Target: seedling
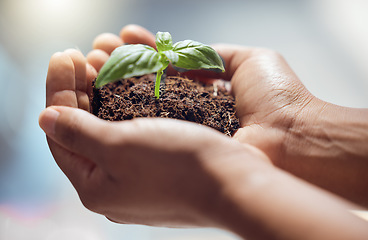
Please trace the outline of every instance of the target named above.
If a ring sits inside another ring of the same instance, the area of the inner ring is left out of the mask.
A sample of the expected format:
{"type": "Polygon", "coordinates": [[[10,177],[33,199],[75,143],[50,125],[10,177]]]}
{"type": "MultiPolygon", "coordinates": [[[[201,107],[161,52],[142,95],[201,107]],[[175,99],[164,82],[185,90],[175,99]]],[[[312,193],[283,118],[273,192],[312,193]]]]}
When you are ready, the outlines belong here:
{"type": "Polygon", "coordinates": [[[116,81],[120,79],[128,78],[147,74],[157,72],[155,86],[155,95],[158,99],[160,95],[159,89],[162,76],[165,70],[170,63],[176,67],[188,70],[205,69],[210,69],[224,71],[223,63],[221,58],[215,50],[209,46],[195,41],[189,40],[180,41],[174,44],[170,33],[166,32],[158,32],[156,35],[156,41],[157,51],[153,48],[149,46],[141,44],[124,45],[115,49],[108,60],[101,69],[99,74],[96,80],[95,87],[98,88],[108,83],[116,81]]]}

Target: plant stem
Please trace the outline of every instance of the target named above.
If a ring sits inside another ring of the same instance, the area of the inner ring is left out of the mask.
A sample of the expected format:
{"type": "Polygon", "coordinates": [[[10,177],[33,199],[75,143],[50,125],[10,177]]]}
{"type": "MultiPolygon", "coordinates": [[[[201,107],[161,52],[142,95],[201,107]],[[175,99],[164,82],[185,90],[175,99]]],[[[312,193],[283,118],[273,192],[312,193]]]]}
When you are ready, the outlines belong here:
{"type": "Polygon", "coordinates": [[[161,69],[157,72],[156,76],[155,89],[155,95],[157,98],[158,100],[160,96],[160,84],[161,80],[164,70],[165,69],[161,69]]]}

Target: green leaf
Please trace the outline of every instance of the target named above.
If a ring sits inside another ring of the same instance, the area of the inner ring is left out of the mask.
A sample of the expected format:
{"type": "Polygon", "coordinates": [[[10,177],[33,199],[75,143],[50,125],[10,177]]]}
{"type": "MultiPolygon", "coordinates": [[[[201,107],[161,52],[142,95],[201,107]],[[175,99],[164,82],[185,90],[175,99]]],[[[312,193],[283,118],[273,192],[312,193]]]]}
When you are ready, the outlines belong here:
{"type": "Polygon", "coordinates": [[[162,58],[160,54],[154,49],[146,45],[138,44],[132,45],[126,45],[116,48],[113,52],[108,60],[103,66],[100,71],[95,84],[96,88],[98,88],[108,83],[116,81],[120,79],[143,75],[151,73],[156,72],[163,67],[162,58]]]}
{"type": "Polygon", "coordinates": [[[158,52],[160,52],[170,50],[173,48],[173,43],[172,38],[170,34],[171,33],[165,32],[157,32],[156,37],[156,44],[158,52]]]}
{"type": "Polygon", "coordinates": [[[189,40],[186,40],[175,43],[172,50],[164,52],[165,56],[170,60],[172,64],[178,67],[183,68],[190,70],[200,69],[204,68],[205,69],[217,69],[223,71],[225,71],[221,57],[218,54],[213,48],[209,46],[195,41],[189,40]]]}
{"type": "Polygon", "coordinates": [[[179,60],[179,54],[175,52],[172,50],[169,50],[161,52],[161,54],[165,55],[172,63],[180,61],[179,60]]]}

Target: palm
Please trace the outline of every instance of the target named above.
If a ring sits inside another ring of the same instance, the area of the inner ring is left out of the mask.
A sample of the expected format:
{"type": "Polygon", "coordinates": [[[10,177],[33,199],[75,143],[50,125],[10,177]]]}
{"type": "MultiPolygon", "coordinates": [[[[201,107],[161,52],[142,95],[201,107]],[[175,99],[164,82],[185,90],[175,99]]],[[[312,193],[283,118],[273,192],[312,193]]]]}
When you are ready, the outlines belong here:
{"type": "Polygon", "coordinates": [[[236,46],[217,46],[217,49],[228,64],[227,69],[228,73],[222,77],[232,81],[232,89],[237,101],[237,113],[241,123],[241,129],[233,136],[243,143],[249,143],[263,150],[275,163],[283,157],[283,145],[287,137],[287,133],[294,123],[306,104],[313,98],[289,67],[280,55],[268,50],[258,49],[252,49],[236,46]]]}

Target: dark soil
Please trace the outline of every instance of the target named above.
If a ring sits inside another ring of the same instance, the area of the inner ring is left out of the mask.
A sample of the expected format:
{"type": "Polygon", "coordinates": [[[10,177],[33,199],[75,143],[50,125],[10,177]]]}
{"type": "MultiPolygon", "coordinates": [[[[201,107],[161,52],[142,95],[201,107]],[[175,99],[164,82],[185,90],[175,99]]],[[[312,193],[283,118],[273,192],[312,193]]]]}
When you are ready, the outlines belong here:
{"type": "Polygon", "coordinates": [[[111,121],[129,120],[138,117],[155,117],[172,118],[196,122],[213,128],[227,135],[232,136],[239,127],[239,121],[235,113],[235,98],[229,94],[223,86],[206,85],[181,77],[167,77],[161,88],[160,98],[158,100],[154,95],[154,86],[155,76],[152,74],[136,78],[131,78],[108,84],[98,90],[94,88],[92,102],[91,106],[93,114],[103,119],[111,121]]]}

